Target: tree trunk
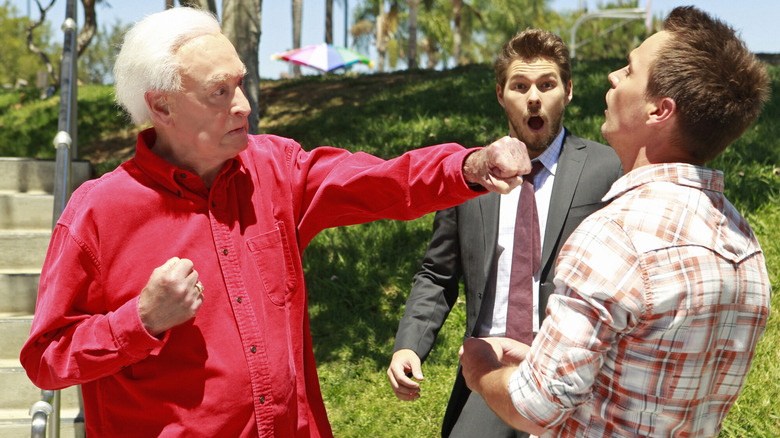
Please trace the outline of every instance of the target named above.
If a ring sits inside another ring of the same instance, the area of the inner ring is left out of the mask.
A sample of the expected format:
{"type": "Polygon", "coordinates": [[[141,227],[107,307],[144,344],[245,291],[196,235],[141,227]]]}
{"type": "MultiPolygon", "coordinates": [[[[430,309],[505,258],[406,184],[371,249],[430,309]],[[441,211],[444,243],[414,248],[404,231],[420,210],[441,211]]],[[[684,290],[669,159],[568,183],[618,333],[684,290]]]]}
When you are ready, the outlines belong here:
{"type": "Polygon", "coordinates": [[[384,72],[384,66],[385,56],[387,49],[387,42],[385,34],[386,19],[383,6],[380,2],[380,8],[376,18],[376,46],[378,55],[377,68],[377,72],[382,73],[384,72]]]}
{"type": "Polygon", "coordinates": [[[97,24],[95,8],[95,0],[80,0],[84,8],[84,25],[79,32],[77,39],[77,50],[78,56],[81,56],[89,45],[97,30],[97,24]]]}
{"type": "Polygon", "coordinates": [[[419,0],[407,0],[409,11],[409,29],[408,52],[408,69],[418,69],[417,54],[417,43],[418,21],[418,12],[419,0]]]}
{"type": "Polygon", "coordinates": [[[39,21],[29,23],[26,29],[27,46],[29,51],[38,55],[46,67],[48,75],[56,89],[60,89],[60,78],[55,69],[47,54],[35,45],[33,35],[34,29],[42,25],[46,18],[46,14],[53,6],[56,0],[51,0],[50,4],[44,8],[39,2],[35,2],[38,6],[40,14],[39,21]]]}
{"type": "Polygon", "coordinates": [[[235,47],[240,57],[247,69],[247,74],[244,80],[244,92],[251,106],[251,112],[249,118],[249,134],[257,134],[259,121],[259,104],[260,84],[258,50],[261,33],[261,18],[262,0],[222,0],[222,23],[223,32],[235,47]]]}
{"type": "MultiPolygon", "coordinates": [[[[209,11],[215,14],[217,13],[216,0],[179,0],[180,5],[183,6],[191,7],[209,11]]],[[[167,8],[167,2],[166,5],[167,8]]]]}
{"type": "Polygon", "coordinates": [[[328,44],[333,44],[333,0],[326,0],[325,28],[325,42],[328,44]]]}
{"type": "MultiPolygon", "coordinates": [[[[292,0],[293,37],[293,49],[297,49],[301,47],[302,12],[303,0],[292,0]]],[[[293,73],[294,77],[300,77],[301,73],[300,66],[294,63],[293,68],[293,73]]]]}
{"type": "Polygon", "coordinates": [[[462,0],[452,0],[453,8],[452,18],[453,20],[453,56],[456,66],[460,65],[461,39],[461,11],[463,3],[462,0]]]}

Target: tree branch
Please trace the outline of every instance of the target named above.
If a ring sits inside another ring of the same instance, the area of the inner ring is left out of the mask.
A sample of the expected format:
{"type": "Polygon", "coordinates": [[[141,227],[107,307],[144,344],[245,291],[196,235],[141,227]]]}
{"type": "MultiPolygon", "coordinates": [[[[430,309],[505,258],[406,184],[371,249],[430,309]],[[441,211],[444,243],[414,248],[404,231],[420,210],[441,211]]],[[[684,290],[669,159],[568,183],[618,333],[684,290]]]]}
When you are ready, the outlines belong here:
{"type": "Polygon", "coordinates": [[[56,0],[51,0],[48,6],[44,8],[41,4],[39,0],[35,0],[36,4],[38,7],[40,14],[39,20],[35,22],[31,22],[27,27],[26,31],[27,43],[28,48],[31,52],[40,56],[47,70],[49,76],[54,83],[55,88],[59,88],[60,79],[53,66],[47,54],[36,46],[33,40],[33,31],[44,23],[46,17],[46,13],[52,8],[56,0]]]}
{"type": "Polygon", "coordinates": [[[89,45],[95,34],[97,29],[97,24],[95,8],[95,0],[81,0],[84,10],[85,22],[78,35],[77,40],[77,55],[80,57],[89,45]]]}

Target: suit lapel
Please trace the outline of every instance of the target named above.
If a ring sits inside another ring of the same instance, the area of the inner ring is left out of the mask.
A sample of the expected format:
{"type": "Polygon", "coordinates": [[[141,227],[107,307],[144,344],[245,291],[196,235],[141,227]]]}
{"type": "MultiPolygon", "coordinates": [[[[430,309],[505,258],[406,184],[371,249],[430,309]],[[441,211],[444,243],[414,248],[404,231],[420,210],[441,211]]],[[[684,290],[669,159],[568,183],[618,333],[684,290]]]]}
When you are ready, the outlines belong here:
{"type": "Polygon", "coordinates": [[[485,252],[484,256],[482,283],[481,287],[484,291],[484,287],[490,277],[490,272],[495,262],[494,258],[496,253],[498,233],[499,211],[500,195],[493,193],[489,193],[479,197],[479,201],[481,221],[482,228],[481,233],[485,240],[484,243],[485,252]]]}
{"type": "Polygon", "coordinates": [[[585,144],[572,137],[568,131],[566,131],[554,181],[546,225],[544,242],[542,246],[542,271],[546,268],[550,260],[552,251],[563,230],[564,223],[573,200],[574,194],[585,163],[587,152],[585,144]]]}

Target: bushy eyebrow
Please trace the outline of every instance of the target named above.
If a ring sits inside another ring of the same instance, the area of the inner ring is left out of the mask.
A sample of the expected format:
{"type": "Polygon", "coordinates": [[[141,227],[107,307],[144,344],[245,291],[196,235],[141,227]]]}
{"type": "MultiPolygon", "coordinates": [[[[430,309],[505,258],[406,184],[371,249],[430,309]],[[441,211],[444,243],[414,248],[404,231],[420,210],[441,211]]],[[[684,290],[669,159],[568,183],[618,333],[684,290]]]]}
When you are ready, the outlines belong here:
{"type": "Polygon", "coordinates": [[[242,67],[240,75],[234,75],[226,73],[217,75],[213,77],[205,84],[206,88],[211,88],[218,85],[231,80],[238,77],[243,78],[247,73],[246,67],[242,67]]]}
{"type": "MultiPolygon", "coordinates": [[[[544,74],[540,76],[539,77],[538,79],[542,80],[546,80],[553,79],[557,81],[559,77],[558,76],[557,74],[553,72],[549,72],[544,74]]],[[[523,79],[528,78],[528,76],[523,74],[513,74],[515,75],[511,75],[508,79],[509,81],[520,78],[523,79]]]]}

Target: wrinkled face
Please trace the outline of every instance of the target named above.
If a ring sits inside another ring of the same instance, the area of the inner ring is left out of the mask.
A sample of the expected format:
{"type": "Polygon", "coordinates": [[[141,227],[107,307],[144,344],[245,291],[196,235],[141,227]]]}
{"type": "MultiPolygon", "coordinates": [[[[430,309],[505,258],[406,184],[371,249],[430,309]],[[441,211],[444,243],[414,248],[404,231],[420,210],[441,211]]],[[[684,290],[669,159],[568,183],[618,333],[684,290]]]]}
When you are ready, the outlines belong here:
{"type": "Polygon", "coordinates": [[[499,102],[507,115],[511,136],[519,139],[526,144],[530,157],[534,158],[542,153],[561,131],[563,115],[566,105],[571,101],[572,95],[571,83],[562,83],[558,66],[553,61],[539,59],[529,63],[521,60],[516,60],[509,66],[506,83],[502,87],[497,84],[497,94],[499,102]]]}
{"type": "Polygon", "coordinates": [[[235,156],[247,146],[248,118],[250,111],[250,105],[243,92],[243,80],[246,70],[229,40],[221,35],[204,35],[189,41],[179,49],[176,55],[180,68],[182,86],[180,91],[170,93],[167,99],[173,127],[172,141],[175,152],[179,157],[217,163],[225,161],[235,156]]]}
{"type": "Polygon", "coordinates": [[[666,32],[662,31],[651,36],[629,54],[628,58],[629,62],[627,66],[609,74],[608,77],[611,87],[606,94],[606,100],[605,121],[601,129],[602,135],[618,153],[633,143],[642,142],[645,124],[653,108],[653,102],[648,100],[646,93],[649,78],[650,68],[657,56],[657,51],[671,36],[666,32]]]}

